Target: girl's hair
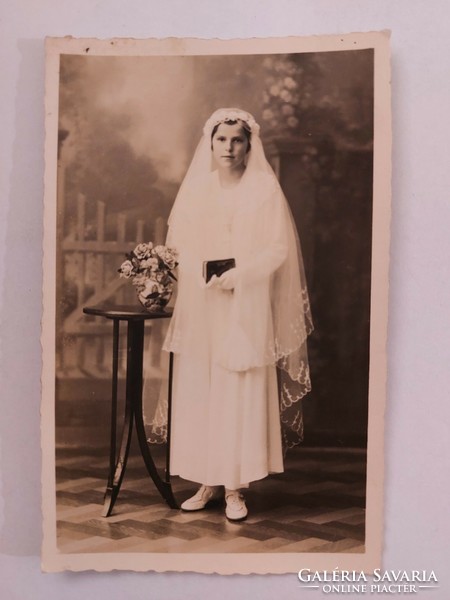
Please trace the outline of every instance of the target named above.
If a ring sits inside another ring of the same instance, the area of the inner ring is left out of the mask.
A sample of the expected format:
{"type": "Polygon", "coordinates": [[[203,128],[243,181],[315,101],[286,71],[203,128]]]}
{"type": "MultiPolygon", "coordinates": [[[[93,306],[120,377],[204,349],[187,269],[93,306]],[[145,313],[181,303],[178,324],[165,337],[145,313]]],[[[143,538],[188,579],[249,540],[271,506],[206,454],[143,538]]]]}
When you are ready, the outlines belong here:
{"type": "MultiPolygon", "coordinates": [[[[237,120],[226,120],[228,121],[223,121],[225,124],[230,125],[240,124],[242,128],[248,142],[247,152],[249,152],[251,148],[251,131],[245,121],[237,120]]],[[[211,134],[211,150],[212,148],[212,141],[214,136],[217,131],[219,126],[222,123],[217,123],[213,128],[211,134]]]]}

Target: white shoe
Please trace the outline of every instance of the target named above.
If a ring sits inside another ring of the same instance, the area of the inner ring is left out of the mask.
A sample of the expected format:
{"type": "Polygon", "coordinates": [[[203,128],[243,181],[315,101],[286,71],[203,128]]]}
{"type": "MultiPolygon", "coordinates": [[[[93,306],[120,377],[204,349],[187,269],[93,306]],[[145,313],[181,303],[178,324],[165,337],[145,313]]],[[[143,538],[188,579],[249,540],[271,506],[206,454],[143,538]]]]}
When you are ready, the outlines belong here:
{"type": "Polygon", "coordinates": [[[202,485],[199,489],[195,495],[185,501],[181,505],[181,509],[185,511],[195,511],[204,509],[209,502],[219,500],[222,498],[222,491],[221,486],[208,486],[202,485]]]}
{"type": "Polygon", "coordinates": [[[232,521],[239,521],[243,520],[248,516],[248,512],[243,495],[237,490],[231,490],[226,492],[226,508],[225,513],[227,518],[232,521]]]}

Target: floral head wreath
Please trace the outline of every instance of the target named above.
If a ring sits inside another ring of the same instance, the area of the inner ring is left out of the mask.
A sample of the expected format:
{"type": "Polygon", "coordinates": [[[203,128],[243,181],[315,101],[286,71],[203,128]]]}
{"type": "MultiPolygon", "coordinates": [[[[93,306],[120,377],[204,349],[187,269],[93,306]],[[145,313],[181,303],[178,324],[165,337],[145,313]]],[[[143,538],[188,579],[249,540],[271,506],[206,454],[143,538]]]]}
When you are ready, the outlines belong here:
{"type": "Polygon", "coordinates": [[[223,108],[214,112],[206,122],[203,130],[204,136],[210,136],[215,126],[223,123],[241,121],[246,125],[252,134],[259,135],[260,127],[251,114],[242,110],[234,108],[223,108]]]}

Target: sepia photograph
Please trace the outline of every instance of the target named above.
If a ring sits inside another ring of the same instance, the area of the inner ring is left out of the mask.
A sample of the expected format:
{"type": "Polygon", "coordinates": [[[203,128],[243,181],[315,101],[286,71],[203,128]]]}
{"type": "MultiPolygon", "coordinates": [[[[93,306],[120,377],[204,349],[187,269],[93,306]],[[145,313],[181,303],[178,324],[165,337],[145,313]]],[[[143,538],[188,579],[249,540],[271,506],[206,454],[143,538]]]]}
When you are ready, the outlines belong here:
{"type": "Polygon", "coordinates": [[[230,573],[283,573],[295,569],[299,554],[310,568],[369,568],[380,567],[382,538],[383,459],[390,196],[390,110],[388,33],[269,40],[104,40],[53,38],[47,40],[45,205],[42,436],[43,458],[44,570],[120,569],[230,573]]]}

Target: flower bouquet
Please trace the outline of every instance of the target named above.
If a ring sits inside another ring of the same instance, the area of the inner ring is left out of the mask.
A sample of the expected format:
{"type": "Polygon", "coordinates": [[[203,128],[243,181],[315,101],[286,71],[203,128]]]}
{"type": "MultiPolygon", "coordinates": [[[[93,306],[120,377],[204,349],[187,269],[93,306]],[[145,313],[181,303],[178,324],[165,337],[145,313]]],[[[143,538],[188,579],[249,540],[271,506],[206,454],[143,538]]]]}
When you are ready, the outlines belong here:
{"type": "Polygon", "coordinates": [[[162,245],[153,246],[152,242],[138,244],[134,250],[126,255],[126,259],[118,270],[121,277],[132,280],[132,284],[136,287],[138,298],[144,308],[150,312],[161,312],[170,300],[173,290],[173,282],[176,278],[171,271],[177,266],[177,254],[175,250],[162,245]]]}

